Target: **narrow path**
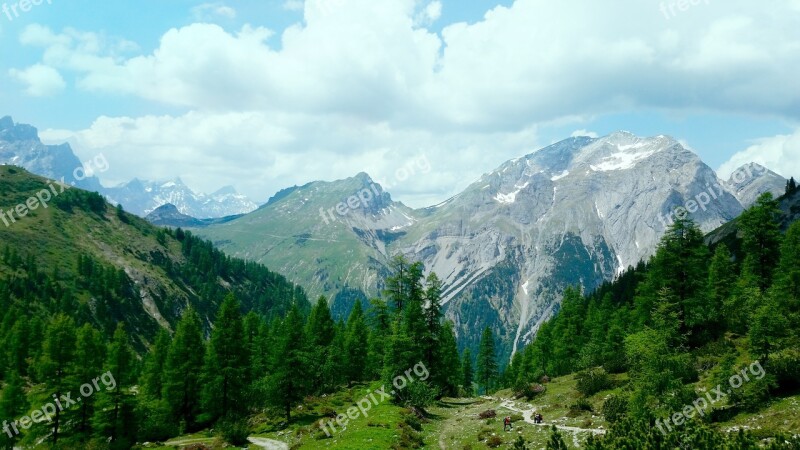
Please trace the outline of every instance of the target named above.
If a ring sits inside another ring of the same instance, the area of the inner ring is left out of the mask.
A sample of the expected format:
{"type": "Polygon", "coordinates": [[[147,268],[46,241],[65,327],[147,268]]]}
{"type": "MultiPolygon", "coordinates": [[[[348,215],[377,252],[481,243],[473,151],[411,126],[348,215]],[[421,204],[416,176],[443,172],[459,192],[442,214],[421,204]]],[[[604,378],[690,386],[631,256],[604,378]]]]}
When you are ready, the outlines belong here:
{"type": "MultiPolygon", "coordinates": [[[[545,424],[547,423],[539,424],[535,423],[532,417],[535,411],[535,408],[526,410],[522,410],[516,407],[514,402],[510,400],[503,401],[499,407],[521,414],[525,422],[532,425],[548,428],[554,424],[545,424]]],[[[597,435],[604,435],[607,430],[599,429],[588,429],[556,425],[558,430],[574,433],[588,432],[597,435]]]]}
{"type": "Polygon", "coordinates": [[[255,437],[248,437],[248,441],[253,444],[258,446],[266,450],[289,450],[289,446],[286,443],[279,441],[265,438],[255,437]]]}

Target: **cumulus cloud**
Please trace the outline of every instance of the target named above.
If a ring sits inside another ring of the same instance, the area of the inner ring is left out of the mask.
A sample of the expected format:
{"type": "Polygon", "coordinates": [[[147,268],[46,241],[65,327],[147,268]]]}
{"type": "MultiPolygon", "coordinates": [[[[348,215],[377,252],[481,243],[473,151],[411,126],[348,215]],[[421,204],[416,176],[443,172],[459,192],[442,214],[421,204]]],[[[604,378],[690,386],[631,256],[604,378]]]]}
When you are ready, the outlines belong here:
{"type": "Polygon", "coordinates": [[[26,86],[24,92],[28,95],[36,97],[43,97],[55,95],[63,90],[66,86],[66,82],[58,71],[51,67],[41,64],[36,64],[25,69],[20,70],[16,69],[10,69],[9,75],[26,86]]]}
{"type": "Polygon", "coordinates": [[[719,176],[726,179],[737,169],[743,165],[751,162],[755,162],[770,169],[786,178],[793,177],[800,180],[800,128],[791,135],[782,135],[760,139],[753,145],[735,154],[718,169],[719,176]]]}
{"type": "MultiPolygon", "coordinates": [[[[233,32],[211,23],[196,23],[165,31],[156,50],[131,54],[95,34],[30,26],[20,41],[42,51],[42,63],[75,78],[78,89],[98,94],[128,95],[184,112],[168,116],[98,119],[89,129],[75,132],[75,138],[88,148],[114,144],[154,159],[132,165],[166,163],[172,157],[161,151],[168,136],[184,136],[197,148],[181,144],[176,153],[192,157],[196,172],[251,171],[256,163],[261,173],[282,174],[301,169],[296,182],[345,176],[364,170],[377,177],[382,168],[379,155],[436,151],[460,157],[443,161],[427,192],[445,193],[460,188],[495,164],[537,148],[535,127],[548,123],[572,123],[570,118],[634,111],[638,109],[763,114],[793,120],[800,119],[800,30],[795,25],[797,0],[776,0],[767,8],[747,0],[702,4],[666,21],[657,3],[621,0],[611,6],[597,2],[517,0],[509,7],[496,6],[475,23],[449,23],[437,33],[429,28],[432,21],[441,20],[442,4],[437,0],[287,0],[283,6],[304,11],[302,20],[275,35],[271,29],[246,25],[233,32]],[[234,134],[221,124],[245,114],[247,126],[239,125],[234,134]],[[265,140],[242,142],[245,132],[265,140]]],[[[245,180],[255,192],[258,179],[264,192],[284,187],[266,182],[271,175],[252,175],[245,180]]]]}

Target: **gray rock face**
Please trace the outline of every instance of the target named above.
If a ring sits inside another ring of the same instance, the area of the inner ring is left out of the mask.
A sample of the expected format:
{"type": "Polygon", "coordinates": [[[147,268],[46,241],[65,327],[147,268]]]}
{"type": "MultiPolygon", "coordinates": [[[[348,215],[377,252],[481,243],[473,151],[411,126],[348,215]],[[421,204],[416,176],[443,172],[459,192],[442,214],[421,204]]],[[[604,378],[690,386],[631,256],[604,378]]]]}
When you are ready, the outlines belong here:
{"type": "Polygon", "coordinates": [[[6,116],[0,119],[0,164],[16,165],[24,168],[32,173],[52,179],[61,180],[68,184],[92,191],[101,191],[102,187],[94,174],[87,172],[85,167],[93,166],[96,172],[107,169],[107,162],[99,155],[96,166],[94,161],[87,161],[86,165],[75,156],[69,144],[53,145],[45,145],[40,141],[37,128],[24,124],[15,124],[11,117],[6,116]]]}
{"type": "Polygon", "coordinates": [[[562,292],[567,286],[580,284],[588,291],[628,267],[651,255],[669,223],[675,207],[685,207],[704,231],[710,231],[740,214],[743,208],[712,169],[670,137],[639,138],[624,131],[600,139],[572,138],[504,164],[468,187],[464,192],[427,213],[398,244],[400,250],[424,261],[427,271],[434,271],[444,280],[448,315],[457,325],[461,336],[471,341],[486,324],[495,329],[517,348],[529,341],[540,325],[556,310],[562,292]]]}
{"type": "Polygon", "coordinates": [[[175,204],[181,213],[200,218],[217,218],[251,212],[259,206],[245,196],[237,193],[233,187],[227,186],[210,195],[194,192],[178,179],[166,182],[151,182],[135,179],[128,183],[116,187],[108,188],[102,186],[96,174],[104,172],[109,167],[104,155],[100,154],[87,161],[80,161],[73,152],[69,144],[45,145],[39,140],[37,128],[29,125],[14,123],[11,117],[0,118],[0,164],[18,165],[35,174],[53,179],[64,179],[65,183],[102,194],[113,203],[123,205],[127,211],[143,217],[160,206],[170,203],[175,204]]]}
{"type": "Polygon", "coordinates": [[[758,197],[765,192],[771,192],[776,198],[784,194],[787,180],[783,177],[772,171],[756,163],[748,163],[734,171],[726,184],[728,188],[737,198],[744,207],[747,208],[754,204],[758,197]]]}

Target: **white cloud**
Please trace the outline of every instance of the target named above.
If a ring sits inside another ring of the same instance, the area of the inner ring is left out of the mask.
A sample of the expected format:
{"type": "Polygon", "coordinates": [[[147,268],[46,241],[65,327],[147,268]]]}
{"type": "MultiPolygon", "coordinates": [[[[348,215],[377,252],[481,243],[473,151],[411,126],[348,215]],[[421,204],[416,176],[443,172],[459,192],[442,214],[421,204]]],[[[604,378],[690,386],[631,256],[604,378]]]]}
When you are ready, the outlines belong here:
{"type": "Polygon", "coordinates": [[[283,9],[291,11],[302,11],[304,8],[304,0],[285,0],[283,4],[283,9]]]}
{"type": "Polygon", "coordinates": [[[666,20],[655,2],[620,0],[612,6],[599,2],[516,0],[511,7],[496,6],[477,22],[448,24],[437,34],[426,27],[442,17],[439,0],[288,0],[283,6],[303,11],[303,19],[277,35],[263,27],[245,26],[234,33],[210,23],[197,23],[165,31],[155,51],[130,55],[130,47],[115,46],[102,36],[70,30],[55,32],[43,27],[27,27],[20,40],[26,45],[42,48],[42,63],[76,79],[76,87],[95,94],[129,95],[180,111],[170,116],[98,119],[89,129],[76,132],[76,140],[87,149],[118,145],[133,155],[148,154],[148,160],[126,159],[125,169],[145,174],[164,170],[175,155],[187,157],[197,182],[212,179],[203,172],[228,180],[237,170],[251,174],[244,178],[250,193],[262,191],[265,198],[284,183],[343,177],[364,170],[379,178],[382,154],[411,155],[423,150],[460,158],[442,158],[437,177],[425,178],[426,192],[448,193],[505,159],[535,150],[537,123],[582,123],[573,118],[639,110],[690,111],[760,114],[797,121],[800,91],[800,30],[795,24],[797,0],[775,0],[768,8],[748,0],[715,1],[666,20]],[[174,155],[162,151],[175,136],[187,139],[169,146],[174,155]],[[229,125],[229,120],[244,118],[245,124],[229,125]]]}
{"type": "Polygon", "coordinates": [[[598,138],[598,134],[596,132],[588,131],[584,129],[579,129],[581,130],[575,130],[571,135],[571,137],[580,137],[584,136],[592,138],[598,138]]]}
{"type": "Polygon", "coordinates": [[[9,69],[9,76],[26,85],[25,94],[36,97],[44,97],[54,95],[62,91],[66,86],[66,82],[58,71],[51,67],[41,64],[37,64],[21,70],[13,69],[9,69]]]}
{"type": "Polygon", "coordinates": [[[743,165],[751,162],[755,162],[770,169],[786,178],[793,177],[800,180],[800,128],[791,135],[780,135],[761,139],[746,149],[735,154],[719,168],[718,172],[721,178],[726,179],[737,169],[743,165]]]}
{"type": "Polygon", "coordinates": [[[193,7],[191,11],[195,20],[203,22],[212,22],[218,18],[229,19],[235,19],[237,15],[235,9],[220,2],[214,2],[212,3],[206,3],[193,7]]]}
{"type": "Polygon", "coordinates": [[[429,3],[419,12],[415,21],[418,25],[427,26],[432,24],[438,20],[441,16],[443,7],[441,2],[438,0],[434,0],[429,3]]]}

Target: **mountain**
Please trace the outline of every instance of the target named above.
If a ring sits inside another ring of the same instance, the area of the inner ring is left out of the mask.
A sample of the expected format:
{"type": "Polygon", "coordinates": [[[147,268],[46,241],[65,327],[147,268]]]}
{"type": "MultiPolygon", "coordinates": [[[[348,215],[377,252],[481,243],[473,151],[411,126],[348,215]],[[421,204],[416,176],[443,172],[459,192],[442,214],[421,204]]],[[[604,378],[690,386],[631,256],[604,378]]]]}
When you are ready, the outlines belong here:
{"type": "Polygon", "coordinates": [[[31,172],[51,179],[60,180],[69,185],[92,191],[99,191],[103,189],[94,173],[108,170],[108,164],[102,154],[84,163],[77,158],[68,144],[52,145],[44,145],[39,138],[37,129],[31,125],[23,124],[16,124],[10,116],[0,117],[0,164],[20,166],[31,172]]]}
{"type": "Polygon", "coordinates": [[[226,223],[197,231],[232,255],[269,264],[305,286],[311,295],[326,294],[332,297],[345,289],[359,289],[368,295],[380,293],[389,257],[398,252],[424,263],[427,272],[435,271],[443,281],[447,317],[454,321],[461,346],[475,347],[482,327],[490,326],[503,342],[506,356],[532,338],[541,323],[557,311],[565,287],[579,284],[590,290],[641,260],[651,256],[676,207],[685,207],[704,231],[710,231],[739,215],[744,208],[728,187],[698,156],[668,136],[642,138],[626,132],[619,132],[602,138],[574,137],[505,163],[482,177],[453,198],[433,207],[414,210],[397,203],[365,174],[335,182],[316,182],[293,189],[255,212],[226,223]]]}
{"type": "Polygon", "coordinates": [[[383,278],[388,274],[385,264],[391,254],[388,245],[404,233],[404,229],[416,222],[414,210],[396,201],[364,172],[354,177],[334,182],[315,182],[285,190],[256,211],[226,223],[213,225],[196,231],[229,254],[252,261],[271,261],[274,269],[301,281],[311,295],[328,294],[332,297],[338,292],[348,287],[375,294],[382,289],[383,278]]]}
{"type": "Polygon", "coordinates": [[[51,316],[62,313],[74,318],[78,324],[89,323],[110,336],[119,321],[124,323],[137,349],[144,350],[160,328],[173,330],[183,310],[191,306],[202,317],[205,330],[209,333],[215,315],[224,297],[231,291],[239,298],[245,310],[257,312],[266,318],[284,316],[291,304],[296,303],[306,310],[309,306],[303,291],[278,274],[260,265],[231,258],[188,232],[160,229],[133,215],[116,209],[104,201],[100,195],[75,188],[64,188],[15,166],[0,166],[0,308],[5,314],[22,315],[46,321],[51,316]]]}
{"type": "Polygon", "coordinates": [[[750,207],[763,192],[770,192],[776,197],[783,196],[787,180],[783,177],[772,171],[756,163],[747,163],[732,173],[726,185],[745,208],[750,207]]]}
{"type": "Polygon", "coordinates": [[[183,214],[199,218],[215,218],[247,213],[256,209],[257,205],[245,196],[237,193],[233,187],[227,186],[209,195],[201,193],[196,193],[183,183],[179,177],[172,180],[157,182],[135,179],[127,183],[114,187],[106,188],[102,191],[112,203],[123,205],[126,210],[143,217],[165,204],[172,204],[183,214]]]}
{"type": "Polygon", "coordinates": [[[226,186],[211,194],[195,193],[179,179],[163,182],[141,181],[137,179],[115,187],[107,188],[101,185],[97,175],[109,169],[109,163],[102,153],[82,162],[75,156],[69,144],[45,145],[40,141],[37,128],[24,124],[16,124],[11,117],[6,116],[0,119],[0,164],[15,165],[22,167],[31,172],[52,179],[63,180],[66,184],[102,194],[113,203],[122,205],[128,211],[143,217],[160,206],[169,203],[176,205],[181,212],[194,217],[207,218],[216,218],[251,212],[259,206],[245,196],[240,194],[231,186],[226,186]]]}
{"type": "Polygon", "coordinates": [[[215,223],[223,223],[242,216],[240,215],[228,216],[220,218],[204,219],[198,219],[182,213],[178,209],[175,205],[168,203],[155,209],[145,217],[145,220],[157,226],[166,226],[176,228],[199,228],[208,226],[215,223]]]}

